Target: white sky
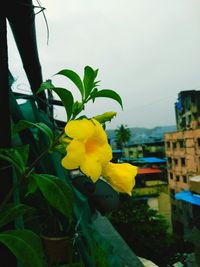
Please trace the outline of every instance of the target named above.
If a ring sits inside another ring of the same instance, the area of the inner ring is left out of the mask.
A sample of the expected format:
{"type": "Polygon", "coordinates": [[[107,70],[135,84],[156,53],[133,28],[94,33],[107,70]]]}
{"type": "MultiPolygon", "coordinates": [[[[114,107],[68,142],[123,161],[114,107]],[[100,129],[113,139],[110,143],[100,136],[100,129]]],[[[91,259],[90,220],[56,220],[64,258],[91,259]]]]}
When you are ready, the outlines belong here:
{"type": "MultiPolygon", "coordinates": [[[[85,115],[92,116],[108,111],[117,111],[117,116],[106,127],[113,129],[123,123],[131,127],[145,127],[150,128],[155,126],[174,125],[175,121],[174,104],[177,99],[178,92],[185,90],[200,89],[200,0],[194,0],[60,0],[42,0],[41,5],[46,8],[45,13],[48,23],[50,34],[49,42],[47,45],[47,29],[42,12],[36,16],[36,25],[39,55],[42,67],[44,80],[48,79],[60,70],[65,68],[74,70],[82,77],[84,67],[88,65],[99,70],[100,88],[113,89],[122,97],[124,108],[123,112],[117,102],[107,99],[97,99],[95,103],[87,106],[85,115]]],[[[20,58],[11,33],[8,26],[9,69],[17,80],[16,85],[23,90],[29,90],[29,85],[26,79],[20,58]]],[[[51,78],[55,85],[67,87],[79,98],[78,90],[63,77],[51,78]]],[[[57,109],[56,113],[59,119],[66,119],[65,113],[57,109]]],[[[34,5],[38,3],[33,0],[34,5]]]]}

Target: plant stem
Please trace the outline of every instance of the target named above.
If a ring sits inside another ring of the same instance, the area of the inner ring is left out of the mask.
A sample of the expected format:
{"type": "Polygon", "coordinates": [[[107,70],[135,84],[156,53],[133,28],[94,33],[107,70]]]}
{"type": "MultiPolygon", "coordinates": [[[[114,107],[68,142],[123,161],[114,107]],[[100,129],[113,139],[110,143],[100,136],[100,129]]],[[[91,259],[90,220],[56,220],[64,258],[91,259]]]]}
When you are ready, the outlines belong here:
{"type": "Polygon", "coordinates": [[[9,191],[4,199],[0,205],[0,210],[5,206],[10,199],[12,195],[15,191],[23,179],[25,177],[22,175],[19,180],[18,180],[16,184],[13,185],[9,191]]]}
{"type": "MultiPolygon", "coordinates": [[[[32,170],[37,163],[49,150],[49,148],[48,148],[39,155],[26,170],[21,176],[18,180],[16,184],[13,185],[2,202],[0,205],[0,209],[1,209],[7,204],[10,199],[12,195],[18,187],[23,180],[32,170]]],[[[61,134],[60,133],[56,139],[55,138],[54,144],[59,140],[60,136],[62,136],[62,132],[61,134]]],[[[53,145],[52,146],[53,148],[53,145]]]]}
{"type": "Polygon", "coordinates": [[[29,175],[29,171],[30,173],[31,171],[36,164],[49,150],[50,149],[47,149],[41,153],[32,163],[27,169],[25,172],[25,177],[28,173],[29,175]]]}
{"type": "Polygon", "coordinates": [[[13,185],[0,205],[0,209],[1,209],[7,204],[10,199],[12,195],[26,176],[33,168],[38,161],[49,151],[47,150],[46,150],[42,152],[38,157],[25,172],[25,173],[21,175],[21,176],[18,180],[16,184],[13,185]]]}

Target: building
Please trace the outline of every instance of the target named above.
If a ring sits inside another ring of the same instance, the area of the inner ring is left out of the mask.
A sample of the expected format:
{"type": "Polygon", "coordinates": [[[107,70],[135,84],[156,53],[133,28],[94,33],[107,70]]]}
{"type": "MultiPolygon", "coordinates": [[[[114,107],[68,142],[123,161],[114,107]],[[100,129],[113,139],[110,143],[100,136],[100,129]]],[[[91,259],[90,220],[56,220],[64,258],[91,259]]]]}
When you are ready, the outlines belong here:
{"type": "Polygon", "coordinates": [[[145,200],[146,200],[150,208],[157,210],[160,214],[164,216],[169,226],[168,230],[171,232],[171,211],[170,200],[168,192],[168,185],[166,181],[164,179],[164,175],[163,170],[157,168],[147,167],[141,167],[138,169],[138,173],[136,176],[136,182],[135,186],[133,190],[133,196],[140,199],[145,200]]]}
{"type": "Polygon", "coordinates": [[[165,134],[165,148],[167,159],[167,167],[169,190],[171,202],[172,222],[174,230],[181,235],[186,236],[196,224],[195,222],[197,217],[199,218],[200,212],[200,201],[198,202],[195,195],[200,193],[197,189],[200,181],[194,181],[194,177],[200,175],[200,91],[191,90],[189,91],[183,91],[178,94],[178,100],[175,104],[176,123],[177,131],[165,134]]]}
{"type": "Polygon", "coordinates": [[[176,103],[175,104],[175,112],[176,118],[177,130],[184,130],[195,129],[200,127],[200,91],[192,90],[188,90],[190,91],[181,91],[178,95],[178,99],[176,103]]]}
{"type": "Polygon", "coordinates": [[[124,147],[124,156],[127,157],[133,158],[148,157],[154,157],[163,158],[165,157],[164,140],[162,139],[163,140],[159,139],[161,140],[156,140],[152,141],[137,143],[130,144],[124,147]]]}

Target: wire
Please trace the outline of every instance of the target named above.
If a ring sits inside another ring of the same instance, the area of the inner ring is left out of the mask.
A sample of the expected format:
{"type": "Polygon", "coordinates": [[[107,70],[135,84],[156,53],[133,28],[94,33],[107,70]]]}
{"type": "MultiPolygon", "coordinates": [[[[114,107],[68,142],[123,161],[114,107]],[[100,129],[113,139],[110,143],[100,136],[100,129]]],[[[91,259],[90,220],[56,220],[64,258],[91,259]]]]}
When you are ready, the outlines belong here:
{"type": "Polygon", "coordinates": [[[46,11],[46,8],[42,7],[42,6],[39,0],[36,0],[38,4],[38,6],[35,6],[34,4],[34,8],[41,8],[39,9],[41,10],[34,14],[36,15],[40,13],[41,12],[42,12],[45,22],[47,30],[47,46],[49,42],[49,28],[46,16],[44,12],[45,9],[46,11]]]}

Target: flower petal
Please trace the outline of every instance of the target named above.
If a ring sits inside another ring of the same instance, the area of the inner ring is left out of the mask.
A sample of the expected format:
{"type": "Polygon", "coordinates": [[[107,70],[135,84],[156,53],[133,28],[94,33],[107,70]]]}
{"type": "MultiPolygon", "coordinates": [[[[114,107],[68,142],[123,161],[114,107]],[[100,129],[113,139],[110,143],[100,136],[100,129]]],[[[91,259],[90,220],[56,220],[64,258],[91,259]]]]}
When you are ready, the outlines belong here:
{"type": "Polygon", "coordinates": [[[94,133],[94,125],[91,121],[86,119],[81,119],[83,120],[77,120],[69,121],[65,127],[65,133],[70,137],[76,139],[82,140],[90,138],[94,133]]]}
{"type": "Polygon", "coordinates": [[[93,122],[94,126],[94,130],[95,130],[93,135],[93,139],[99,140],[97,141],[101,144],[107,143],[108,142],[106,133],[105,132],[102,126],[97,120],[93,119],[91,121],[93,122]]]}
{"type": "Polygon", "coordinates": [[[108,163],[112,158],[112,150],[109,144],[105,143],[107,144],[105,144],[101,146],[99,146],[98,151],[98,157],[100,162],[104,165],[108,163]]]}
{"type": "Polygon", "coordinates": [[[132,165],[128,163],[116,164],[109,162],[103,169],[102,174],[104,177],[115,190],[122,193],[127,193],[130,195],[132,194],[132,190],[135,184],[135,179],[134,179],[137,173],[137,167],[132,165]]]}
{"type": "Polygon", "coordinates": [[[74,169],[79,168],[79,167],[81,163],[84,159],[85,155],[85,148],[83,142],[78,141],[74,140],[67,146],[67,155],[62,159],[61,163],[64,168],[69,169],[74,169]]]}
{"type": "Polygon", "coordinates": [[[102,168],[101,164],[98,161],[91,157],[86,157],[85,159],[80,166],[81,171],[87,176],[91,178],[93,182],[96,182],[99,178],[101,174],[102,168]]]}

